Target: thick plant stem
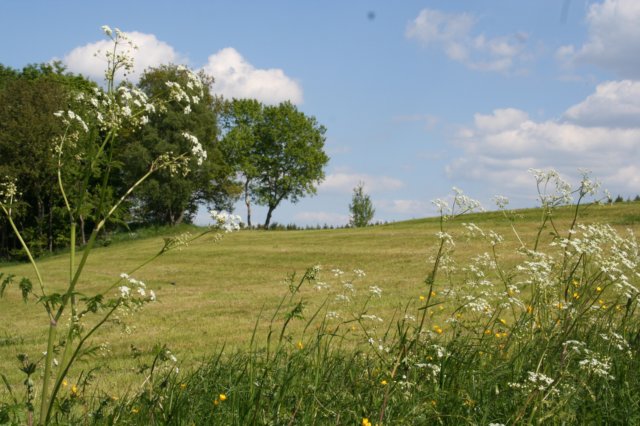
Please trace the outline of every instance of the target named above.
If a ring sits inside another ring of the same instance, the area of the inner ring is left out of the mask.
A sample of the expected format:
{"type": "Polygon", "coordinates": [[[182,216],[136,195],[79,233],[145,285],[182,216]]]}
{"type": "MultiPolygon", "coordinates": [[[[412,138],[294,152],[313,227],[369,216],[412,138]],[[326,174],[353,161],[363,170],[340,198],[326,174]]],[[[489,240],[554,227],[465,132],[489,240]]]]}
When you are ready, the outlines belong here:
{"type": "Polygon", "coordinates": [[[54,342],[55,342],[57,331],[57,322],[52,318],[49,326],[47,350],[45,361],[45,368],[42,388],[41,405],[40,416],[38,424],[43,425],[45,421],[49,405],[49,377],[51,373],[51,368],[53,357],[54,342]]]}

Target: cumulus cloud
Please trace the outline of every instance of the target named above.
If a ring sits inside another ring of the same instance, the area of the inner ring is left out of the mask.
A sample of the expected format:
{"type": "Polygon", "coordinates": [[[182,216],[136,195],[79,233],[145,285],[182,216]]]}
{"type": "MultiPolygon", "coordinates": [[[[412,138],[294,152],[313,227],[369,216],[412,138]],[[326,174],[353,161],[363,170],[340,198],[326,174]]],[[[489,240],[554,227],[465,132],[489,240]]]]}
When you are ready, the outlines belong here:
{"type": "MultiPolygon", "coordinates": [[[[173,47],[166,43],[157,39],[155,35],[134,31],[125,33],[138,49],[132,49],[126,44],[121,45],[123,53],[127,52],[134,60],[134,70],[128,78],[133,81],[137,81],[143,70],[147,68],[169,63],[182,63],[186,62],[185,58],[178,54],[173,47]]],[[[62,60],[69,70],[84,75],[97,81],[102,81],[105,76],[106,60],[105,53],[114,47],[111,40],[102,40],[97,42],[78,47],[69,52],[62,60]]],[[[124,76],[120,75],[120,79],[124,76]]]]}
{"type": "Polygon", "coordinates": [[[518,33],[506,36],[489,37],[484,34],[473,35],[472,32],[476,22],[473,16],[465,13],[461,14],[451,14],[429,9],[423,9],[414,20],[409,23],[405,32],[406,37],[417,41],[427,47],[432,46],[442,49],[450,59],[459,62],[472,69],[486,71],[507,72],[512,71],[515,67],[528,58],[527,47],[528,36],[524,33],[518,33]]]}
{"type": "Polygon", "coordinates": [[[234,48],[226,47],[208,58],[208,62],[203,68],[205,72],[213,76],[216,80],[213,90],[227,98],[253,98],[268,104],[275,104],[285,101],[290,101],[295,104],[301,104],[303,100],[303,94],[301,85],[289,77],[280,69],[257,69],[250,63],[234,48]]]}
{"type": "Polygon", "coordinates": [[[560,47],[556,53],[557,58],[570,64],[591,64],[613,71],[623,78],[640,78],[640,29],[640,2],[636,0],[605,0],[600,3],[595,3],[590,6],[587,14],[588,36],[586,43],[579,47],[568,45],[560,47]]]}
{"type": "Polygon", "coordinates": [[[374,176],[365,174],[353,173],[340,172],[328,174],[323,182],[319,186],[320,191],[344,193],[351,193],[356,186],[362,181],[365,185],[365,192],[371,193],[378,192],[393,191],[404,187],[404,183],[400,180],[386,176],[374,176]]]}
{"type": "Polygon", "coordinates": [[[568,109],[564,116],[566,120],[582,126],[591,127],[596,126],[619,127],[632,128],[640,126],[640,81],[622,80],[624,81],[615,81],[605,82],[597,86],[595,93],[591,95],[584,101],[568,109]]]}
{"type": "MultiPolygon", "coordinates": [[[[215,83],[212,87],[212,92],[228,98],[253,98],[268,104],[275,104],[285,101],[290,101],[295,104],[301,104],[303,100],[303,92],[300,84],[285,74],[282,69],[259,69],[252,65],[235,49],[228,47],[210,56],[202,70],[215,78],[215,83]]],[[[125,33],[137,48],[132,50],[129,45],[121,44],[121,53],[127,53],[134,58],[134,70],[127,78],[135,83],[146,68],[172,63],[183,64],[188,62],[186,58],[176,51],[171,45],[157,39],[155,35],[134,31],[125,33]]],[[[70,71],[82,74],[98,82],[103,80],[107,63],[105,53],[114,47],[112,41],[106,39],[75,48],[64,57],[63,61],[70,71]]],[[[118,79],[122,79],[124,75],[120,75],[118,79]]]]}
{"type": "Polygon", "coordinates": [[[447,175],[452,178],[489,182],[497,187],[511,189],[530,187],[531,179],[527,172],[528,168],[555,168],[569,175],[574,174],[580,168],[590,169],[605,182],[615,184],[618,188],[634,192],[638,187],[640,156],[640,101],[632,98],[636,83],[624,82],[607,82],[599,85],[594,93],[582,102],[568,109],[561,120],[533,121],[526,112],[515,109],[496,109],[490,114],[475,114],[473,126],[460,130],[456,143],[463,149],[463,155],[457,158],[446,167],[447,175]],[[619,102],[616,97],[627,100],[619,102]]]}

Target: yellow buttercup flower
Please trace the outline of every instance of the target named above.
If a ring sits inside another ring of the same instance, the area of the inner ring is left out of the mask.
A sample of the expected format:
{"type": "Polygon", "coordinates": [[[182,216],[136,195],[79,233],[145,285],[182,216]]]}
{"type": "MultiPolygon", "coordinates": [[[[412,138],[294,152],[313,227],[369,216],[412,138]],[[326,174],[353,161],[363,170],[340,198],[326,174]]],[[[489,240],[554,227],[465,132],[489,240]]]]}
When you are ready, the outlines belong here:
{"type": "Polygon", "coordinates": [[[296,346],[297,346],[298,349],[301,350],[304,348],[304,345],[302,341],[298,341],[296,346]]]}
{"type": "Polygon", "coordinates": [[[224,394],[220,394],[219,397],[220,401],[225,401],[227,400],[227,396],[224,394]]]}
{"type": "Polygon", "coordinates": [[[362,421],[361,425],[364,426],[372,426],[372,425],[368,418],[363,418],[362,421]]]}
{"type": "Polygon", "coordinates": [[[383,380],[379,383],[381,383],[381,385],[385,386],[389,383],[385,380],[383,380]]]}

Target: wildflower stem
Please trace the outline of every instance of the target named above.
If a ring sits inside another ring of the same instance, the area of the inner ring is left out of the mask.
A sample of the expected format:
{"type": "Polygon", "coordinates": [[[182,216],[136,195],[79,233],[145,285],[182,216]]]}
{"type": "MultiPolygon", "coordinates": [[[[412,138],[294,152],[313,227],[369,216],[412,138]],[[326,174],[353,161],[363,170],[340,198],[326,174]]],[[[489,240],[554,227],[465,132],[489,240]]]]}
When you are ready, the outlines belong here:
{"type": "Polygon", "coordinates": [[[39,424],[44,424],[48,423],[47,416],[49,410],[49,406],[52,405],[53,400],[49,395],[49,383],[50,379],[52,362],[54,353],[54,344],[57,332],[57,321],[52,319],[49,325],[48,336],[47,351],[45,359],[45,366],[43,382],[42,386],[41,405],[39,424]]]}
{"type": "Polygon", "coordinates": [[[44,424],[46,424],[50,421],[51,412],[53,408],[56,396],[64,379],[75,360],[78,356],[84,344],[111,316],[121,304],[121,300],[118,300],[105,316],[83,337],[81,338],[67,362],[63,364],[63,367],[58,374],[52,392],[45,416],[40,418],[45,418],[44,424]]]}

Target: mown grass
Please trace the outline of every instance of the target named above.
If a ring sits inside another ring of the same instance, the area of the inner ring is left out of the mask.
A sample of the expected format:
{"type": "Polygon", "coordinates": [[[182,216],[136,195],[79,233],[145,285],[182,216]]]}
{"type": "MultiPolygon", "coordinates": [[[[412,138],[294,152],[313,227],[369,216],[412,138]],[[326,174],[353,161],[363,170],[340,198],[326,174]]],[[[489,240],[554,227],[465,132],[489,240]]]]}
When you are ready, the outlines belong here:
{"type": "MultiPolygon", "coordinates": [[[[284,343],[275,344],[272,355],[264,354],[269,327],[277,331],[290,304],[285,304],[276,319],[269,321],[288,286],[282,280],[294,273],[302,274],[311,265],[321,265],[329,281],[336,281],[330,271],[336,267],[348,272],[358,267],[368,274],[355,284],[364,290],[373,284],[383,289],[383,295],[353,309],[356,315],[373,314],[386,320],[377,328],[376,340],[388,334],[398,337],[395,321],[407,312],[418,315],[420,298],[427,290],[423,281],[433,266],[428,261],[438,247],[439,219],[423,219],[364,229],[322,230],[276,232],[248,231],[228,235],[220,244],[205,238],[182,250],[173,252],[134,274],[158,293],[159,301],[126,320],[132,333],[124,333],[121,326],[108,326],[93,340],[96,345],[108,343],[107,351],[99,351],[85,364],[79,364],[70,376],[77,378],[94,364],[100,366],[91,395],[107,395],[120,398],[146,390],[149,368],[159,345],[166,345],[179,359],[183,372],[205,361],[205,367],[185,377],[157,373],[170,395],[153,388],[153,394],[162,394],[162,411],[151,394],[121,404],[110,418],[143,423],[150,420],[180,424],[186,417],[199,424],[212,423],[223,408],[227,414],[222,424],[267,423],[277,417],[278,424],[343,423],[379,415],[381,406],[390,406],[386,415],[400,423],[423,424],[436,418],[442,423],[490,422],[524,406],[478,386],[480,396],[472,390],[482,374],[472,375],[474,367],[485,374],[504,352],[493,344],[474,351],[462,350],[451,363],[453,368],[469,368],[471,373],[458,376],[452,389],[426,381],[427,388],[401,390],[397,376],[389,377],[394,359],[378,358],[359,348],[371,330],[355,320],[342,330],[330,330],[322,320],[304,333],[305,321],[295,321],[284,343]],[[249,369],[272,385],[258,395],[251,385],[249,369]],[[447,418],[446,408],[458,404],[468,407],[468,415],[447,418]],[[492,400],[500,401],[501,413],[476,412],[492,400]],[[234,397],[212,406],[216,395],[233,391],[234,397]],[[316,373],[314,381],[290,379],[307,371],[316,373]],[[478,354],[484,351],[492,355],[487,359],[478,354]],[[165,409],[169,400],[174,411],[165,409]],[[394,393],[384,388],[391,383],[394,393]],[[264,320],[255,325],[260,313],[264,320]],[[272,412],[282,406],[282,413],[272,412]]],[[[46,324],[39,305],[23,304],[18,293],[8,290],[0,304],[0,370],[16,390],[22,381],[14,355],[27,352],[34,360],[44,344],[46,324]]],[[[143,261],[163,245],[159,237],[132,239],[118,237],[108,246],[94,251],[79,291],[90,293],[112,282],[114,278],[143,261]]],[[[471,222],[507,236],[498,256],[506,269],[518,262],[517,239],[511,236],[511,223],[499,212],[467,215],[447,225],[456,242],[456,259],[467,260],[487,250],[481,241],[464,239],[462,222],[471,222]]],[[[579,217],[581,223],[610,223],[620,230],[628,228],[638,231],[640,203],[623,203],[606,206],[588,206],[579,217]]],[[[515,225],[523,241],[534,241],[542,210],[532,209],[519,212],[515,225]]],[[[68,267],[63,256],[44,259],[41,265],[50,286],[65,282],[68,267]]],[[[313,313],[329,300],[326,293],[305,288],[306,313],[313,313]]],[[[442,325],[453,313],[438,302],[439,286],[430,309],[430,321],[442,325]]],[[[555,211],[556,228],[566,232],[572,218],[569,206],[555,211]]],[[[537,346],[519,346],[518,371],[527,371],[525,352],[535,359],[537,346]]],[[[0,272],[31,276],[28,265],[0,266],[0,272]]],[[[516,380],[515,374],[496,367],[494,373],[501,380],[516,380]]],[[[545,244],[552,240],[552,228],[544,229],[542,235],[545,244]]],[[[427,345],[416,357],[434,357],[427,345]]],[[[418,386],[421,372],[417,376],[403,381],[418,386]]],[[[633,363],[615,367],[623,375],[633,363]]],[[[570,412],[588,413],[587,406],[570,412]]],[[[447,278],[454,285],[460,274],[447,278]]],[[[507,320],[512,323],[520,318],[514,314],[507,320]]],[[[532,415],[528,411],[513,420],[532,415]]],[[[623,416],[606,418],[614,422],[623,416]]]]}

